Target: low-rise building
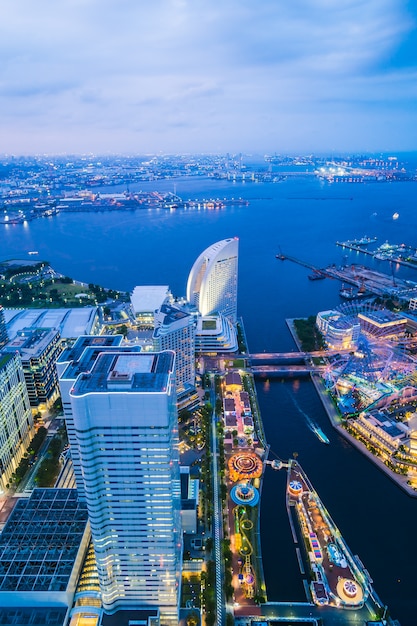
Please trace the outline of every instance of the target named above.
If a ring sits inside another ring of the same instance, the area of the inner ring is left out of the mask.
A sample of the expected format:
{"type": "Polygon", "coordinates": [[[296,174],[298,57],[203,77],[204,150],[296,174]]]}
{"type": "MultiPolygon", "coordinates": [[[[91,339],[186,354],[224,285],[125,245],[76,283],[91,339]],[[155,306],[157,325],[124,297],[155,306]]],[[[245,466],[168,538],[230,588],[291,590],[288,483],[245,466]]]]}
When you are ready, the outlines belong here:
{"type": "Polygon", "coordinates": [[[362,331],[368,334],[379,337],[399,337],[404,335],[406,329],[407,321],[406,317],[385,309],[381,309],[379,310],[359,312],[358,317],[360,322],[362,331]]]}
{"type": "Polygon", "coordinates": [[[77,582],[84,557],[89,543],[90,534],[86,504],[79,502],[76,489],[35,489],[29,498],[20,498],[12,511],[0,536],[0,607],[15,607],[44,608],[59,607],[69,609],[72,605],[77,582]]]}
{"type": "Polygon", "coordinates": [[[133,311],[139,326],[147,328],[154,328],[155,312],[160,309],[162,305],[171,296],[168,285],[150,285],[148,286],[136,286],[131,295],[131,303],[133,311]]]}
{"type": "Polygon", "coordinates": [[[238,346],[237,333],[236,329],[230,321],[220,313],[219,315],[214,315],[202,317],[197,317],[196,338],[196,354],[206,354],[233,353],[238,351],[238,346]]]}
{"type": "Polygon", "coordinates": [[[361,327],[357,318],[353,316],[347,316],[337,311],[331,310],[327,311],[319,312],[316,319],[316,324],[319,330],[322,334],[328,348],[335,349],[357,349],[361,327]]]}

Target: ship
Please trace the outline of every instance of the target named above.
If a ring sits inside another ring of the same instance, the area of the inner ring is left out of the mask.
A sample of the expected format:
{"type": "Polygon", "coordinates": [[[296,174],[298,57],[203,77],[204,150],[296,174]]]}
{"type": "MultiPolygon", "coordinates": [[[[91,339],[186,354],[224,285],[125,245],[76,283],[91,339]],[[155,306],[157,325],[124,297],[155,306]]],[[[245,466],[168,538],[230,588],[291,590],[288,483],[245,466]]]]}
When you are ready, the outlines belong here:
{"type": "Polygon", "coordinates": [[[352,240],[350,243],[357,246],[365,246],[376,241],[377,241],[377,237],[371,237],[365,236],[361,238],[356,240],[352,240]]]}
{"type": "Polygon", "coordinates": [[[308,279],[313,281],[317,280],[321,280],[326,278],[326,275],[320,271],[319,270],[315,270],[310,274],[308,275],[308,279]]]}
{"type": "Polygon", "coordinates": [[[353,287],[345,287],[342,283],[342,286],[339,292],[339,294],[341,298],[349,300],[354,299],[357,297],[357,291],[354,290],[353,287]]]}

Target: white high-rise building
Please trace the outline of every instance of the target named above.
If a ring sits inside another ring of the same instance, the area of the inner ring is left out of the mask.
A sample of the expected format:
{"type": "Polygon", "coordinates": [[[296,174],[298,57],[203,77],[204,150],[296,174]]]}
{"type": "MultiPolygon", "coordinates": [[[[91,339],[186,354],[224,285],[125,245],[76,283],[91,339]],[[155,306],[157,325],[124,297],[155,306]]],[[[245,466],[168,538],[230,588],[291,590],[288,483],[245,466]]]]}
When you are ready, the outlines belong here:
{"type": "Polygon", "coordinates": [[[20,356],[16,353],[0,353],[0,493],[6,490],[12,479],[12,475],[17,468],[35,433],[32,414],[20,356]]]}
{"type": "Polygon", "coordinates": [[[153,335],[154,351],[173,350],[176,355],[176,377],[177,391],[178,397],[188,392],[195,388],[195,333],[196,323],[194,317],[186,312],[174,306],[167,304],[163,304],[155,314],[155,329],[153,335]]]}
{"type": "Polygon", "coordinates": [[[217,242],[202,252],[193,265],[187,282],[187,301],[196,306],[200,314],[204,316],[220,313],[226,317],[234,324],[237,320],[237,288],[238,266],[238,238],[231,238],[217,242]]]}
{"type": "Polygon", "coordinates": [[[83,476],[78,441],[75,429],[70,396],[70,391],[79,375],[84,372],[90,371],[100,353],[111,350],[118,351],[123,338],[123,335],[102,335],[98,336],[90,335],[83,335],[78,338],[73,346],[66,348],[59,357],[56,364],[67,433],[76,484],[80,501],[85,501],[85,494],[83,476]]]}
{"type": "Polygon", "coordinates": [[[8,336],[6,323],[4,313],[3,307],[0,304],[0,350],[8,341],[8,336]]]}
{"type": "Polygon", "coordinates": [[[90,371],[79,375],[70,392],[74,430],[78,443],[84,488],[93,539],[104,610],[110,614],[120,609],[160,607],[161,624],[177,625],[180,593],[180,570],[182,547],[180,519],[180,492],[175,373],[175,354],[170,351],[158,353],[139,353],[132,350],[114,349],[99,353],[90,371]]]}

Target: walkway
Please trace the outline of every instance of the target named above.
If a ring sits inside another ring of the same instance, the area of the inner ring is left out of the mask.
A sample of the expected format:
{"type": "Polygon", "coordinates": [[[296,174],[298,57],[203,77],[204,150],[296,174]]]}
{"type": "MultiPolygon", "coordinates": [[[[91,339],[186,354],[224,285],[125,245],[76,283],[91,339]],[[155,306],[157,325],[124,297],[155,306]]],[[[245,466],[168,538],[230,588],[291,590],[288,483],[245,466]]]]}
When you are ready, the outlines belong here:
{"type": "Polygon", "coordinates": [[[213,491],[213,536],[215,567],[216,620],[217,626],[222,626],[225,622],[225,610],[226,600],[224,594],[224,586],[222,550],[221,542],[223,537],[223,519],[219,488],[220,482],[218,467],[217,430],[217,425],[215,405],[215,391],[214,375],[211,375],[211,390],[213,410],[211,436],[213,491]]]}

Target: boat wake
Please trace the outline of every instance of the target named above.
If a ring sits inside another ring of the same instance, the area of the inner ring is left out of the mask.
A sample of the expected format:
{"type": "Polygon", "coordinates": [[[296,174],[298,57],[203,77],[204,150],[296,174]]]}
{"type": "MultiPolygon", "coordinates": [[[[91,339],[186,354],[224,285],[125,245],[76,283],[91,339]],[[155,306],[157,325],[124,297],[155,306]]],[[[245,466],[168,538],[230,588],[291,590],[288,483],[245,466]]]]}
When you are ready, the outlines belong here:
{"type": "Polygon", "coordinates": [[[288,394],[290,397],[294,405],[299,412],[299,413],[303,415],[309,428],[316,436],[322,443],[329,444],[330,442],[327,436],[322,430],[299,405],[297,401],[292,394],[288,394]]]}

